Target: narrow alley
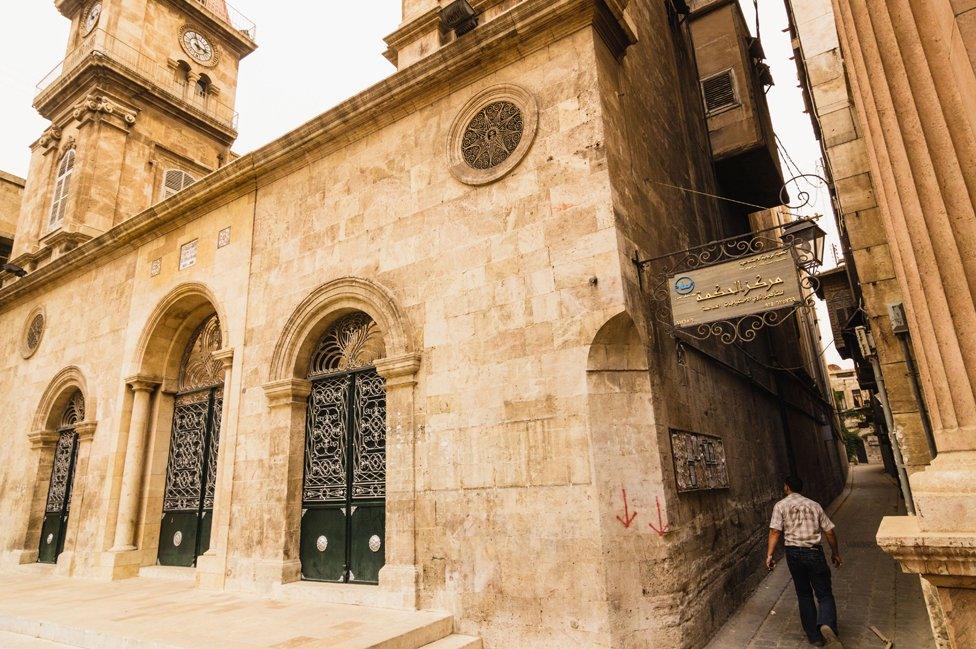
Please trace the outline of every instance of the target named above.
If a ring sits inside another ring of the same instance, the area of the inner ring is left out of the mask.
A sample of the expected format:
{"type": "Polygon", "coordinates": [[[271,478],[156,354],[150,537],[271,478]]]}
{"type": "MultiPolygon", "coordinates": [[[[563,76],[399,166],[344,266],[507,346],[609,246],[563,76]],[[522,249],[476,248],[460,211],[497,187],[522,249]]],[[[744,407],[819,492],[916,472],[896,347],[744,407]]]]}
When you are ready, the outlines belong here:
{"type": "MultiPolygon", "coordinates": [[[[897,563],[876,546],[874,537],[882,518],[889,515],[904,515],[896,483],[884,474],[880,465],[853,466],[851,484],[828,512],[836,525],[844,566],[833,573],[834,591],[838,606],[840,633],[845,649],[884,649],[885,643],[871,630],[872,625],[894,644],[894,648],[927,649],[935,647],[918,577],[902,573],[897,563]]],[[[800,626],[795,593],[785,561],[780,560],[775,570],[760,586],[756,593],[722,629],[706,649],[805,649],[810,646],[800,626]]]]}

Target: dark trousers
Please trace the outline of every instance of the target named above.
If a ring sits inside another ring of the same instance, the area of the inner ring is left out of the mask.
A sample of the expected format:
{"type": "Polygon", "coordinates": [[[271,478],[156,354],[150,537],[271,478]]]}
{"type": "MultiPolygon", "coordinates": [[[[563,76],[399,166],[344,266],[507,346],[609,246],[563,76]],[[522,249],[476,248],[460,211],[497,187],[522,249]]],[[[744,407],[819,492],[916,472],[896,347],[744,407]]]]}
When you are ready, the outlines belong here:
{"type": "Polygon", "coordinates": [[[798,600],[801,623],[810,641],[814,643],[823,639],[819,626],[828,625],[836,634],[838,631],[836,605],[832,592],[831,579],[831,572],[826,560],[822,547],[808,548],[788,547],[786,549],[786,559],[794,584],[798,600]]]}

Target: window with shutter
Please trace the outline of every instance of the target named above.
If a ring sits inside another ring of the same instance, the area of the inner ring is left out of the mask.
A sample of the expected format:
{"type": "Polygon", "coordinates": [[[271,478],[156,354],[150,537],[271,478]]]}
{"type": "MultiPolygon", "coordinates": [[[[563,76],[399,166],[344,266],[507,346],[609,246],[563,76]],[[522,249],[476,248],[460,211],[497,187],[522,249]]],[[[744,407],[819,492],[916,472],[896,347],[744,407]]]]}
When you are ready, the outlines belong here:
{"type": "Polygon", "coordinates": [[[70,187],[70,181],[73,171],[76,153],[73,148],[64,154],[59,162],[56,179],[51,210],[49,218],[49,227],[53,229],[61,223],[64,217],[67,205],[67,200],[70,187]]]}
{"type": "Polygon", "coordinates": [[[707,115],[711,115],[738,106],[739,102],[737,95],[733,70],[730,69],[702,80],[701,83],[705,106],[707,115]]]}
{"type": "Polygon", "coordinates": [[[164,175],[162,198],[164,200],[183,190],[190,185],[194,183],[196,179],[186,172],[181,170],[167,170],[164,175]]]}

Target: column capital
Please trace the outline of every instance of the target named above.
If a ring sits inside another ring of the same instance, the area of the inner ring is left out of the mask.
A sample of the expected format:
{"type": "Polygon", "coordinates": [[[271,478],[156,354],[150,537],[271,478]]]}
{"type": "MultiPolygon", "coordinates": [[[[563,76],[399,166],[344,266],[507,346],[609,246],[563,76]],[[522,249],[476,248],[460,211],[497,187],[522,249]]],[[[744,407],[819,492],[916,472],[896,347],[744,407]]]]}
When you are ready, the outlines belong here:
{"type": "Polygon", "coordinates": [[[58,440],[59,435],[57,431],[49,430],[38,430],[28,434],[31,450],[38,450],[47,447],[53,446],[58,440]]]}
{"type": "Polygon", "coordinates": [[[126,384],[131,387],[134,392],[152,392],[162,383],[159,379],[154,377],[143,375],[135,375],[125,379],[126,384]]]}
{"type": "Polygon", "coordinates": [[[235,352],[234,348],[226,348],[217,351],[212,354],[213,358],[221,363],[222,368],[225,372],[230,369],[233,363],[234,353],[235,352]]]}
{"type": "Polygon", "coordinates": [[[288,378],[280,380],[268,382],[262,385],[269,403],[269,407],[275,408],[281,406],[297,404],[304,404],[311,391],[311,384],[308,380],[293,378],[288,378]]]}
{"type": "Polygon", "coordinates": [[[416,385],[416,379],[421,363],[420,354],[410,353],[375,361],[376,371],[387,381],[387,388],[405,385],[416,385]]]}
{"type": "Polygon", "coordinates": [[[941,579],[954,584],[966,584],[967,589],[976,587],[976,535],[968,532],[929,532],[920,528],[918,516],[884,517],[878,531],[876,540],[881,549],[898,561],[905,572],[919,574],[937,585],[941,579]]]}
{"type": "Polygon", "coordinates": [[[85,421],[78,424],[76,424],[74,429],[80,443],[86,443],[92,441],[97,427],[97,421],[85,421]]]}

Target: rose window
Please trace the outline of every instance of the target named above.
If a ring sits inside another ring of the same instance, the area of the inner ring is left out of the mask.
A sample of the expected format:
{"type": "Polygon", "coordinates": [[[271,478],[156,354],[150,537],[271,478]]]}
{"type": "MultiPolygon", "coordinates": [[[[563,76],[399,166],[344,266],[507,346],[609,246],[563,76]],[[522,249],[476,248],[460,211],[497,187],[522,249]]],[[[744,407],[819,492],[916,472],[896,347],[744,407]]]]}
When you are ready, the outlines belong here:
{"type": "Polygon", "coordinates": [[[522,112],[515,104],[508,101],[496,101],[482,108],[469,123],[462,137],[461,148],[464,160],[470,167],[480,170],[490,169],[502,163],[510,157],[522,140],[524,129],[522,112]]]}

